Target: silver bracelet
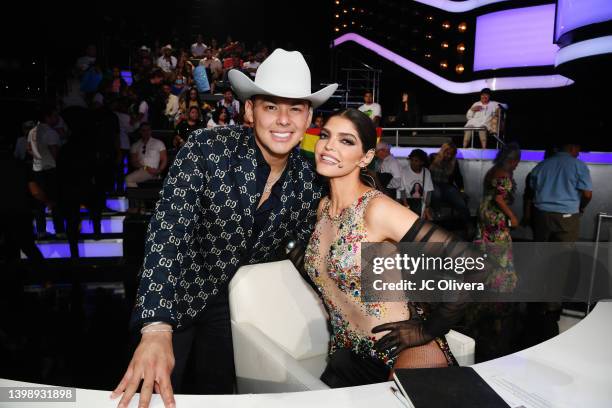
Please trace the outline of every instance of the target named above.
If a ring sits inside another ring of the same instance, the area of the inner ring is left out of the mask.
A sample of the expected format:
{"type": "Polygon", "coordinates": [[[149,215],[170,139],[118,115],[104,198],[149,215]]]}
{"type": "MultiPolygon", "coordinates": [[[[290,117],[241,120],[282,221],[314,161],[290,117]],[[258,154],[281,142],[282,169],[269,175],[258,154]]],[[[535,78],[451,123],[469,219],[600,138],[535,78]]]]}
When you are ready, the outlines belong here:
{"type": "Polygon", "coordinates": [[[144,324],[144,326],[140,329],[140,333],[142,334],[150,332],[171,332],[172,334],[173,330],[172,327],[164,329],[154,329],[149,327],[164,324],[169,324],[169,323],[161,321],[155,321],[157,322],[152,322],[144,324]]]}

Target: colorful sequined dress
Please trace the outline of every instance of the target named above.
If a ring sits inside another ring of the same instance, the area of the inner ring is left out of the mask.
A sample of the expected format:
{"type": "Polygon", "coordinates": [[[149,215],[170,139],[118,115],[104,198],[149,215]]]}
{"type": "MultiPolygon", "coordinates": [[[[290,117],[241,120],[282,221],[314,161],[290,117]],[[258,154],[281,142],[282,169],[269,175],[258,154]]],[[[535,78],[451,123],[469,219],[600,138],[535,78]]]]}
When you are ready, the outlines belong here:
{"type": "MultiPolygon", "coordinates": [[[[335,218],[329,215],[330,200],[327,196],[323,199],[321,212],[305,254],[305,269],[316,286],[329,314],[332,332],[329,350],[330,357],[339,348],[350,350],[361,357],[377,360],[392,368],[395,359],[389,358],[388,351],[378,352],[374,347],[375,342],[387,332],[373,334],[370,329],[384,323],[410,319],[410,310],[407,303],[399,302],[363,302],[361,298],[361,242],[368,242],[368,235],[364,218],[364,214],[370,201],[385,194],[376,190],[369,190],[357,199],[351,206],[346,208],[335,218]]],[[[456,364],[444,339],[436,339],[428,344],[410,349],[414,354],[414,367],[436,367],[456,364]]],[[[417,308],[420,317],[424,312],[423,308],[417,308]]]]}

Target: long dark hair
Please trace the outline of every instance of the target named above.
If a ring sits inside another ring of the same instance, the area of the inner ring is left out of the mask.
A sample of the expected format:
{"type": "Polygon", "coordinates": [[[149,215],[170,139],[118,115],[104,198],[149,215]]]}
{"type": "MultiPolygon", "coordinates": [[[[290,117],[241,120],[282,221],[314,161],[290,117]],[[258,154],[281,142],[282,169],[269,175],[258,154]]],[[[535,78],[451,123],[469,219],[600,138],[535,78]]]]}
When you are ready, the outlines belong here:
{"type": "MultiPolygon", "coordinates": [[[[375,150],[377,139],[376,127],[371,119],[361,111],[353,108],[348,108],[348,109],[334,113],[328,118],[326,122],[333,117],[340,117],[349,120],[353,125],[357,131],[357,135],[362,143],[362,150],[364,154],[371,150],[375,150]]],[[[375,188],[380,189],[381,186],[375,174],[366,168],[363,168],[360,173],[360,181],[366,185],[375,188]]]]}

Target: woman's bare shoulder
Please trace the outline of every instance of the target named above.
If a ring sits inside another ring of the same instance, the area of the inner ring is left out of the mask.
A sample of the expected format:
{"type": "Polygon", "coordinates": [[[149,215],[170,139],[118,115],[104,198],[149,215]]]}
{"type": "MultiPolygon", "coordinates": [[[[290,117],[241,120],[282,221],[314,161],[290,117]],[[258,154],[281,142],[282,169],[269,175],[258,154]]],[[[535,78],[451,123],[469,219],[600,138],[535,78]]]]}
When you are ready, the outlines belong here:
{"type": "Polygon", "coordinates": [[[369,231],[375,236],[379,237],[382,240],[387,240],[398,241],[419,217],[409,209],[403,206],[387,196],[380,194],[371,200],[364,215],[365,221],[369,231]]]}

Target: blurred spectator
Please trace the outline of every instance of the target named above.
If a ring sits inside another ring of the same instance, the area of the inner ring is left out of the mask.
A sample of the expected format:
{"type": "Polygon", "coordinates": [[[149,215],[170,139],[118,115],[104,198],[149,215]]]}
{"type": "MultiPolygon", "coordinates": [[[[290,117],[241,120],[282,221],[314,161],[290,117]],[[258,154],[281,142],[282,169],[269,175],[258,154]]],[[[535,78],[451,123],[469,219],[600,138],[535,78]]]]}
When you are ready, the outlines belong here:
{"type": "MultiPolygon", "coordinates": [[[[490,101],[491,91],[488,87],[481,90],[479,101],[474,103],[467,112],[466,117],[468,120],[465,126],[468,127],[487,127],[488,131],[495,131],[491,127],[491,121],[495,115],[499,106],[498,102],[490,101]]],[[[478,131],[482,149],[485,149],[487,144],[487,130],[482,130],[478,131]]],[[[465,131],[464,136],[463,147],[467,148],[472,140],[474,131],[465,131]]]]}
{"type": "Polygon", "coordinates": [[[113,104],[113,111],[117,117],[119,126],[119,156],[117,161],[117,165],[115,169],[115,177],[116,191],[121,192],[123,191],[124,176],[124,170],[125,162],[129,159],[130,143],[129,134],[134,131],[134,127],[131,122],[128,112],[128,101],[125,99],[120,99],[113,104]]]}
{"type": "Polygon", "coordinates": [[[203,42],[203,36],[200,34],[198,34],[195,43],[191,45],[191,54],[193,58],[203,58],[204,56],[204,51],[208,48],[203,42]]]}
{"type": "Polygon", "coordinates": [[[85,55],[78,58],[76,63],[76,67],[78,71],[79,75],[83,75],[87,71],[94,66],[97,56],[97,50],[95,45],[89,44],[86,48],[85,55]]]}
{"type": "Polygon", "coordinates": [[[215,82],[221,80],[223,76],[223,65],[221,61],[213,54],[212,49],[208,48],[204,53],[204,57],[199,64],[204,66],[207,71],[207,77],[208,77],[211,89],[211,93],[214,93],[215,89],[215,82]]]}
{"type": "Polygon", "coordinates": [[[401,101],[399,105],[393,121],[391,123],[396,127],[404,128],[407,127],[418,127],[420,120],[420,116],[414,95],[411,95],[407,92],[402,92],[401,101]]]}
{"type": "Polygon", "coordinates": [[[242,66],[243,71],[247,73],[254,79],[256,75],[256,72],[260,64],[261,63],[256,60],[254,53],[249,53],[247,59],[247,60],[242,66]]]}
{"type": "Polygon", "coordinates": [[[464,197],[461,192],[464,186],[462,177],[456,157],[457,149],[455,145],[451,143],[446,143],[441,146],[439,151],[434,157],[433,162],[429,167],[434,185],[434,190],[432,194],[432,208],[438,212],[444,203],[458,212],[463,222],[467,224],[469,221],[470,214],[464,197]]]}
{"type": "Polygon", "coordinates": [[[204,93],[210,91],[210,86],[205,66],[199,64],[193,71],[193,77],[195,85],[200,93],[204,93]]]}
{"type": "Polygon", "coordinates": [[[167,163],[167,153],[163,142],[152,137],[152,131],[151,126],[147,123],[142,123],[138,130],[140,138],[137,142],[133,144],[130,150],[132,167],[137,169],[126,176],[126,185],[131,188],[138,187],[138,183],[159,178],[160,174],[166,169],[167,163]]]}
{"type": "Polygon", "coordinates": [[[357,109],[359,110],[367,115],[374,122],[375,126],[379,126],[381,117],[381,106],[373,101],[373,93],[370,91],[366,91],[364,94],[364,103],[357,109]]]}
{"type": "Polygon", "coordinates": [[[391,154],[391,147],[388,143],[380,142],[376,146],[375,155],[376,153],[378,167],[377,172],[382,185],[386,189],[385,193],[395,200],[400,200],[404,201],[406,197],[403,189],[402,180],[402,172],[401,165],[397,159],[391,154]]]}
{"type": "Polygon", "coordinates": [[[240,110],[240,102],[234,98],[233,92],[229,89],[224,92],[224,98],[218,102],[217,106],[226,108],[228,112],[229,117],[235,120],[237,120],[239,116],[240,110]]]}
{"type": "Polygon", "coordinates": [[[57,184],[56,161],[59,153],[60,145],[60,135],[52,128],[59,122],[59,116],[55,108],[50,106],[44,106],[41,112],[40,121],[38,125],[30,130],[28,137],[28,151],[33,157],[32,165],[33,175],[33,180],[40,188],[45,197],[45,201],[39,202],[37,207],[36,222],[37,233],[39,239],[43,239],[48,235],[46,231],[46,218],[45,207],[49,206],[52,215],[57,238],[65,238],[65,230],[63,220],[60,213],[60,209],[56,206],[57,202],[57,184]]]}
{"type": "Polygon", "coordinates": [[[234,120],[230,118],[228,111],[224,106],[219,106],[213,113],[212,117],[207,124],[207,128],[211,128],[223,126],[229,126],[235,124],[234,120]]]}
{"type": "Polygon", "coordinates": [[[177,124],[186,119],[189,108],[193,106],[200,108],[202,107],[202,102],[200,98],[199,93],[196,87],[192,87],[186,92],[185,92],[179,102],[179,117],[177,120],[177,124]]]}
{"type": "Polygon", "coordinates": [[[578,240],[580,228],[580,218],[592,198],[593,188],[589,169],[578,157],[580,150],[580,145],[575,142],[563,144],[562,150],[551,157],[539,163],[531,172],[530,183],[534,193],[533,202],[536,210],[534,216],[534,241],[539,242],[574,242],[578,240]]]}
{"type": "Polygon", "coordinates": [[[162,55],[158,58],[157,62],[157,66],[165,73],[170,73],[174,71],[177,65],[177,58],[172,55],[172,45],[168,44],[161,48],[162,55]]]}
{"type": "Polygon", "coordinates": [[[405,193],[406,198],[403,200],[403,204],[407,206],[416,214],[424,219],[431,220],[432,216],[430,207],[431,193],[434,189],[430,172],[426,167],[428,156],[422,149],[413,149],[408,157],[409,161],[409,166],[402,171],[402,189],[405,193]]]}
{"type": "Polygon", "coordinates": [[[164,114],[166,118],[166,126],[163,128],[171,128],[174,126],[174,122],[179,110],[179,101],[177,96],[172,94],[172,88],[169,82],[162,85],[163,94],[166,99],[166,106],[164,114]]]}
{"type": "Polygon", "coordinates": [[[163,94],[161,87],[164,77],[163,73],[159,69],[155,69],[151,73],[148,79],[141,81],[134,86],[136,92],[139,98],[140,102],[138,109],[138,114],[137,123],[148,122],[156,128],[163,128],[165,121],[164,112],[166,107],[165,103],[166,99],[163,94]]]}
{"type": "MultiPolygon", "coordinates": [[[[31,171],[24,162],[16,159],[7,152],[2,151],[0,159],[0,172],[5,199],[0,200],[0,234],[3,238],[3,251],[6,258],[9,262],[20,261],[20,251],[24,252],[29,260],[39,262],[44,258],[35,244],[32,225],[32,200],[29,193],[29,185],[33,184],[30,179],[31,171]]],[[[3,265],[3,274],[7,273],[3,265]]]]}
{"type": "Polygon", "coordinates": [[[319,114],[317,114],[314,119],[313,123],[310,126],[310,128],[318,128],[318,129],[322,128],[322,127],[324,123],[324,119],[323,115],[319,114]]]}
{"type": "Polygon", "coordinates": [[[209,49],[212,53],[213,57],[214,55],[216,58],[220,51],[218,42],[216,38],[211,38],[211,43],[209,49]]]}
{"type": "Polygon", "coordinates": [[[175,95],[180,97],[188,86],[189,84],[189,79],[183,75],[184,74],[180,72],[176,72],[174,76],[174,79],[172,83],[172,93],[175,95]]]}
{"type": "Polygon", "coordinates": [[[121,71],[119,67],[113,67],[112,71],[112,75],[110,87],[110,92],[115,96],[123,95],[127,86],[127,84],[121,75],[121,71]]]}
{"type": "Polygon", "coordinates": [[[233,52],[230,56],[223,59],[223,75],[224,81],[227,77],[227,73],[232,69],[241,69],[243,64],[243,63],[238,54],[233,52]]]}
{"type": "Polygon", "coordinates": [[[22,135],[16,139],[13,157],[22,162],[28,160],[28,135],[31,129],[37,125],[32,121],[26,121],[22,123],[22,135]]]}
{"type": "Polygon", "coordinates": [[[201,116],[201,110],[197,107],[193,106],[189,108],[187,120],[182,121],[176,128],[176,134],[173,140],[173,145],[177,150],[185,143],[190,133],[197,129],[204,128],[205,126],[201,116]]]}

